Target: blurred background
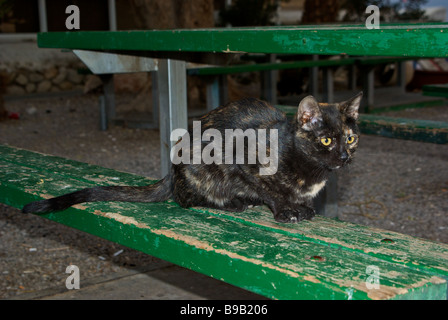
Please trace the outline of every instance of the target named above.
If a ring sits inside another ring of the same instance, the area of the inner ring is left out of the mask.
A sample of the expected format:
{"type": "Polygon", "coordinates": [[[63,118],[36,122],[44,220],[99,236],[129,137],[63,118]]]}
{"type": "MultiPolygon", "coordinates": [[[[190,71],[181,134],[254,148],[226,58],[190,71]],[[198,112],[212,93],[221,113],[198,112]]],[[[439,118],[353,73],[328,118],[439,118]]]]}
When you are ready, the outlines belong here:
{"type": "MultiPolygon", "coordinates": [[[[80,31],[100,30],[104,31],[154,29],[305,25],[363,25],[368,16],[365,12],[367,5],[379,6],[381,23],[443,23],[447,21],[448,1],[442,0],[136,0],[0,0],[0,143],[160,179],[160,138],[157,126],[148,125],[154,114],[154,97],[158,94],[149,72],[113,75],[113,88],[117,119],[106,129],[102,127],[101,102],[105,89],[101,78],[94,74],[69,50],[39,49],[36,42],[38,32],[66,31],[66,6],[77,5],[80,11],[80,31]]],[[[354,163],[338,173],[338,217],[342,220],[404,233],[448,244],[448,151],[446,145],[363,134],[354,163]]],[[[133,270],[141,270],[161,263],[158,259],[32,215],[23,215],[16,209],[0,204],[0,298],[23,297],[57,286],[64,287],[66,265],[74,263],[88,275],[86,280],[128,274],[133,270]]],[[[443,96],[423,95],[423,86],[448,84],[448,64],[446,59],[415,59],[399,62],[380,59],[366,69],[341,65],[332,68],[334,100],[339,102],[339,94],[349,96],[366,89],[365,74],[373,69],[374,104],[370,110],[380,116],[419,121],[440,121],[448,124],[448,112],[445,86],[443,96]]],[[[241,72],[220,75],[221,103],[249,96],[262,98],[279,105],[296,106],[303,96],[313,92],[320,101],[326,101],[323,79],[328,75],[323,68],[298,67],[282,70],[241,72]]],[[[227,64],[231,66],[351,58],[344,56],[275,55],[236,54],[227,64]]],[[[209,279],[197,280],[197,274],[178,272],[179,282],[200,297],[218,298],[235,296],[234,288],[227,291],[209,279]]],[[[207,112],[207,77],[189,74],[188,79],[188,107],[190,118],[207,112]]],[[[174,298],[165,292],[153,290],[151,298],[174,298]]],[[[164,282],[177,278],[171,272],[161,276],[164,282]]]]}
{"type": "MultiPolygon", "coordinates": [[[[2,75],[2,93],[15,96],[38,93],[80,90],[88,92],[100,86],[100,81],[94,76],[79,72],[85,67],[73,54],[64,53],[59,50],[39,50],[36,45],[36,33],[50,31],[67,31],[65,24],[66,17],[65,8],[73,3],[79,7],[81,18],[81,30],[116,30],[198,28],[281,25],[318,24],[344,23],[363,24],[366,18],[365,8],[370,4],[376,4],[380,9],[380,22],[443,22],[447,20],[447,2],[442,0],[378,0],[372,1],[360,0],[212,0],[179,1],[175,0],[79,0],[75,1],[61,0],[0,0],[0,71],[2,75]]],[[[286,94],[290,90],[300,94],[308,88],[306,74],[290,70],[282,72],[278,81],[287,83],[280,87],[281,94],[286,94]],[[294,89],[289,89],[291,80],[295,80],[294,89]]],[[[147,80],[145,76],[140,75],[124,76],[122,81],[116,81],[117,90],[127,92],[140,92],[147,80]]],[[[243,83],[247,89],[258,89],[252,83],[260,80],[253,74],[239,74],[231,77],[230,91],[234,90],[233,82],[243,83]]],[[[445,62],[436,60],[413,65],[413,69],[446,70],[445,62]]],[[[191,103],[206,104],[199,90],[194,89],[191,103]]],[[[303,59],[308,57],[284,57],[284,60],[303,59]]]]}

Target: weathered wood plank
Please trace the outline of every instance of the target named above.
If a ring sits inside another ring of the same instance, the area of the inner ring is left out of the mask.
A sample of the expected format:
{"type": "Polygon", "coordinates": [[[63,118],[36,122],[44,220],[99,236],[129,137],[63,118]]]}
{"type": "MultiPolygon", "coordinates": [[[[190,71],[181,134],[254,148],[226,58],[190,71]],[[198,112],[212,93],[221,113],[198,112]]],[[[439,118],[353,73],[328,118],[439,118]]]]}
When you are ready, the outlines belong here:
{"type": "MultiPolygon", "coordinates": [[[[275,293],[278,289],[289,298],[366,298],[366,292],[359,289],[363,286],[363,272],[366,265],[371,265],[372,261],[360,261],[356,255],[351,260],[347,254],[339,254],[323,246],[313,246],[305,242],[294,243],[287,237],[251,229],[234,222],[226,222],[221,219],[207,218],[204,222],[204,217],[172,207],[154,205],[146,206],[137,205],[132,207],[117,205],[105,209],[104,204],[92,204],[48,216],[50,219],[126,245],[192,269],[238,285],[238,281],[233,277],[243,277],[245,282],[242,286],[262,294],[272,291],[271,297],[282,297],[275,293]],[[324,283],[329,277],[329,269],[337,273],[346,269],[358,276],[353,281],[351,276],[347,279],[330,279],[338,285],[324,283]],[[332,264],[342,258],[347,265],[334,268],[332,264]],[[323,257],[325,264],[318,260],[311,257],[323,257]],[[305,247],[312,255],[304,255],[305,247]],[[272,243],[280,244],[280,248],[275,248],[272,243]],[[296,295],[291,296],[291,290],[296,290],[296,295]],[[286,250],[284,257],[279,253],[286,250]],[[251,278],[252,273],[256,275],[255,279],[251,278]],[[123,214],[125,210],[132,215],[123,214]],[[322,270],[324,264],[328,270],[322,270]],[[306,286],[302,289],[301,282],[306,286]]],[[[371,291],[370,298],[396,297],[398,292],[403,294],[408,291],[392,286],[390,288],[384,287],[384,291],[371,291]]],[[[414,281],[421,282],[423,278],[407,273],[398,282],[412,283],[414,281]]],[[[394,274],[403,273],[396,268],[391,271],[390,266],[375,262],[377,267],[394,274]]],[[[427,277],[426,284],[430,289],[441,281],[433,277],[427,277]]],[[[384,279],[383,286],[387,283],[384,279]]]]}
{"type": "Polygon", "coordinates": [[[362,115],[360,118],[359,127],[364,134],[373,134],[391,138],[410,140],[440,144],[448,144],[448,123],[444,122],[423,120],[397,118],[381,116],[367,115],[362,115]]]}
{"type": "MultiPolygon", "coordinates": [[[[147,204],[115,203],[80,204],[63,212],[42,215],[47,218],[122,244],[272,298],[284,299],[303,298],[340,299],[429,298],[446,298],[446,282],[438,272],[410,268],[394,261],[370,256],[364,251],[349,249],[337,242],[329,242],[322,234],[331,231],[339,222],[320,218],[315,221],[302,224],[285,226],[274,221],[267,210],[254,209],[245,213],[246,217],[198,208],[191,210],[183,209],[173,202],[147,204]],[[380,289],[366,289],[366,268],[373,265],[381,270],[380,289]],[[296,232],[301,228],[309,229],[307,234],[296,232]]],[[[99,167],[7,147],[0,146],[0,198],[2,202],[19,208],[29,201],[62,194],[79,188],[116,183],[137,185],[147,183],[148,179],[99,167]]],[[[340,229],[345,231],[345,242],[349,243],[358,230],[353,232],[344,226],[340,229]]],[[[407,245],[397,236],[387,235],[402,245],[407,245]]],[[[377,251],[387,251],[379,245],[377,251]]],[[[381,238],[383,234],[374,236],[381,238]]]]}
{"type": "MultiPolygon", "coordinates": [[[[405,94],[406,100],[400,103],[386,106],[382,106],[376,103],[369,110],[369,114],[375,114],[389,112],[399,111],[408,109],[427,108],[441,106],[447,105],[445,100],[441,98],[440,99],[434,98],[429,99],[423,95],[420,95],[411,100],[411,97],[407,98],[410,93],[405,94]]],[[[394,97],[390,95],[390,101],[394,101],[394,97]]]]}
{"type": "Polygon", "coordinates": [[[336,55],[342,54],[353,55],[390,56],[447,57],[448,37],[448,23],[433,23],[431,24],[382,24],[380,29],[367,29],[365,25],[315,26],[302,26],[247,28],[200,29],[190,30],[162,30],[140,31],[51,32],[38,34],[38,46],[44,48],[60,48],[94,50],[119,50],[189,52],[214,52],[233,53],[237,52],[270,53],[313,54],[336,55]]]}
{"type": "Polygon", "coordinates": [[[240,213],[236,213],[204,208],[192,208],[197,211],[206,212],[225,218],[237,221],[243,224],[263,226],[273,232],[277,232],[308,241],[344,250],[362,253],[380,259],[403,265],[410,268],[435,274],[448,279],[448,245],[413,237],[399,233],[351,223],[319,216],[315,217],[312,222],[307,221],[294,225],[277,223],[271,219],[271,214],[266,207],[255,207],[240,213]]]}

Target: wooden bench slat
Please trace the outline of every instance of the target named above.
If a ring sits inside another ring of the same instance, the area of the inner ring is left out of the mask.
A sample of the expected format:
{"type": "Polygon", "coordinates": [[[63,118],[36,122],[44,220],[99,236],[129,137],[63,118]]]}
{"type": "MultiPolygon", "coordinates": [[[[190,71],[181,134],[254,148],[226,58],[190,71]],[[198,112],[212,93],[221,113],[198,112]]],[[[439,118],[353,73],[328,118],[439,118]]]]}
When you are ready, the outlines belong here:
{"type": "Polygon", "coordinates": [[[304,26],[245,28],[199,29],[190,30],[184,29],[173,30],[127,31],[57,32],[38,33],[38,47],[95,50],[103,50],[168,51],[180,53],[187,52],[208,52],[237,53],[241,52],[262,53],[314,54],[333,55],[345,54],[349,55],[390,56],[447,57],[448,37],[448,23],[430,23],[426,24],[382,24],[380,29],[367,29],[365,25],[347,26],[304,26]]]}
{"type": "MultiPolygon", "coordinates": [[[[173,202],[144,204],[116,203],[81,204],[62,212],[42,215],[50,219],[122,244],[272,298],[286,299],[297,298],[352,299],[411,298],[446,298],[446,281],[431,272],[412,269],[391,261],[370,256],[355,250],[342,250],[338,243],[332,243],[322,236],[329,225],[340,223],[319,217],[315,221],[286,227],[268,219],[269,211],[258,211],[263,217],[262,221],[241,223],[241,217],[227,215],[198,208],[189,210],[180,208],[173,202]],[[366,268],[370,264],[382,269],[380,290],[366,290],[366,268]],[[307,228],[309,233],[296,237],[291,235],[307,228]],[[274,224],[275,228],[267,227],[266,222],[274,224]],[[287,230],[293,227],[294,233],[287,230]]],[[[2,146],[0,150],[0,197],[2,202],[19,207],[31,200],[65,193],[64,186],[68,183],[82,187],[109,182],[120,176],[120,183],[135,185],[134,181],[144,182],[137,176],[54,157],[2,146]],[[96,174],[83,176],[83,181],[78,180],[79,168],[96,174]],[[39,165],[49,164],[40,171],[39,165]]],[[[352,232],[348,229],[346,242],[348,243],[352,232]]]]}
{"type": "MultiPolygon", "coordinates": [[[[9,147],[0,145],[1,161],[4,161],[29,168],[34,168],[40,172],[53,173],[57,173],[63,170],[69,170],[72,178],[85,183],[89,186],[93,183],[100,185],[111,185],[122,184],[121,179],[129,179],[129,173],[122,172],[78,161],[40,153],[34,152],[36,154],[40,154],[41,156],[29,157],[30,152],[23,149],[9,147]]],[[[150,183],[154,183],[156,180],[140,176],[132,175],[134,185],[146,185],[150,183]]]]}
{"type": "Polygon", "coordinates": [[[368,227],[318,216],[314,218],[312,222],[305,221],[295,225],[277,223],[271,219],[271,213],[267,208],[255,207],[244,212],[238,213],[206,208],[193,208],[192,210],[207,212],[248,225],[264,226],[268,230],[315,243],[345,250],[362,253],[373,257],[392,262],[417,270],[429,272],[443,277],[448,278],[448,246],[435,242],[373,227],[368,227]],[[314,223],[318,223],[318,228],[315,228],[314,223]]]}

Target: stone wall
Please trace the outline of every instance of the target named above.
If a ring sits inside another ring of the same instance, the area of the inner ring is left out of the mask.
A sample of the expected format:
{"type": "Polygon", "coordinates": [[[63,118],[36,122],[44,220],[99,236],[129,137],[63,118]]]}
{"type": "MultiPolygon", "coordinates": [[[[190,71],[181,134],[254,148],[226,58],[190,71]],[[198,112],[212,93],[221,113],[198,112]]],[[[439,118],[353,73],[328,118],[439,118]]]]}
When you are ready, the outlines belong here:
{"type": "Polygon", "coordinates": [[[80,70],[86,69],[85,65],[71,52],[63,52],[58,49],[46,49],[38,48],[36,42],[32,40],[2,38],[0,34],[0,72],[6,76],[6,86],[3,90],[6,95],[20,95],[36,93],[41,93],[65,91],[79,89],[83,89],[87,76],[78,72],[80,70]]]}
{"type": "MultiPolygon", "coordinates": [[[[7,95],[14,95],[12,96],[40,93],[47,93],[76,90],[86,93],[91,92],[96,92],[102,88],[102,83],[99,77],[88,73],[88,68],[71,52],[64,52],[58,49],[39,49],[34,41],[15,41],[3,42],[0,34],[0,74],[3,80],[3,86],[0,82],[0,91],[7,95]]],[[[131,74],[115,74],[115,91],[118,93],[137,93],[143,90],[148,91],[150,84],[147,73],[135,73],[131,74]]]]}
{"type": "Polygon", "coordinates": [[[57,92],[78,89],[83,90],[86,79],[86,75],[78,73],[79,68],[75,66],[57,66],[55,65],[39,71],[20,68],[16,70],[8,72],[8,78],[6,84],[6,94],[15,95],[20,95],[34,93],[57,92]]]}

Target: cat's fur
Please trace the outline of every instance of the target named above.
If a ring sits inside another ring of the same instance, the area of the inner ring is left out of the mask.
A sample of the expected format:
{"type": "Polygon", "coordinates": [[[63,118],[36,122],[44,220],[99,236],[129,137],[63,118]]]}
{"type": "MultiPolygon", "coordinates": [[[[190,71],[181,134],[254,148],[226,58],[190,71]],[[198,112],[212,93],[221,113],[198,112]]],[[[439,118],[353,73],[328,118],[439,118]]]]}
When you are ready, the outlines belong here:
{"type": "MultiPolygon", "coordinates": [[[[39,213],[63,210],[77,203],[99,201],[153,202],[164,201],[171,198],[184,208],[199,206],[235,211],[243,211],[250,205],[259,205],[266,204],[273,212],[275,220],[282,222],[295,222],[305,219],[311,219],[315,213],[311,206],[311,200],[324,186],[330,171],[340,168],[350,162],[358,145],[359,131],[357,124],[358,110],[362,96],[362,92],[349,100],[341,103],[331,104],[319,103],[310,95],[300,102],[296,116],[289,120],[283,112],[258,99],[245,99],[222,106],[212,111],[200,119],[202,132],[211,127],[218,130],[224,135],[224,129],[269,129],[278,129],[278,170],[273,175],[260,175],[259,171],[261,164],[182,164],[172,165],[170,174],[155,184],[142,187],[118,186],[96,187],[82,190],[51,199],[30,203],[23,208],[24,213],[32,212],[39,213]],[[328,146],[323,145],[329,142],[326,138],[332,139],[328,146]]],[[[269,151],[269,138],[267,138],[267,148],[269,151]]],[[[202,148],[208,143],[202,142],[202,148]]],[[[245,147],[247,157],[247,143],[245,147]]]]}

